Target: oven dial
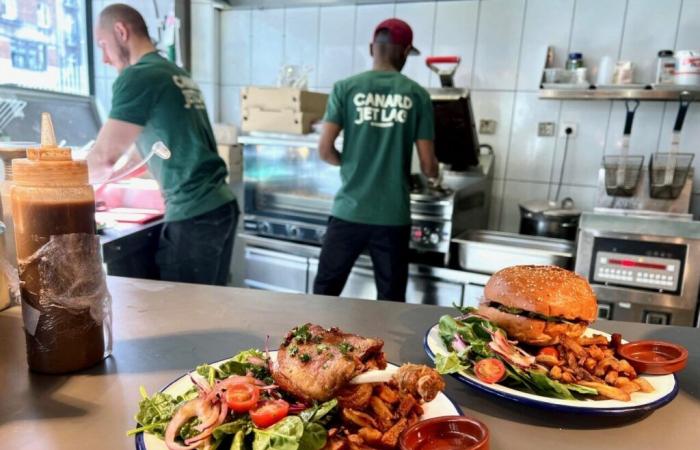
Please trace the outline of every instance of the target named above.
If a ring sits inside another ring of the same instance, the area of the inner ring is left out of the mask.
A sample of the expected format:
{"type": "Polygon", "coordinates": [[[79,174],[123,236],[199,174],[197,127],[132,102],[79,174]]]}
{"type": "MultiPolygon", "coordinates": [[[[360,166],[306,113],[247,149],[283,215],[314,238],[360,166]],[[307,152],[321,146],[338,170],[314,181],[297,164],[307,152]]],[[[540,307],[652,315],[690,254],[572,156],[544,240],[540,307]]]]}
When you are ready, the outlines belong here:
{"type": "Polygon", "coordinates": [[[287,233],[289,237],[294,238],[299,238],[300,234],[300,230],[297,226],[289,225],[287,227],[287,233]]]}
{"type": "Polygon", "coordinates": [[[260,222],[258,226],[258,231],[263,234],[269,234],[271,231],[271,227],[270,223],[266,222],[260,222]]]}
{"type": "Polygon", "coordinates": [[[430,244],[435,245],[439,244],[440,238],[439,234],[434,232],[435,233],[430,233],[428,239],[430,243],[430,244]]]}

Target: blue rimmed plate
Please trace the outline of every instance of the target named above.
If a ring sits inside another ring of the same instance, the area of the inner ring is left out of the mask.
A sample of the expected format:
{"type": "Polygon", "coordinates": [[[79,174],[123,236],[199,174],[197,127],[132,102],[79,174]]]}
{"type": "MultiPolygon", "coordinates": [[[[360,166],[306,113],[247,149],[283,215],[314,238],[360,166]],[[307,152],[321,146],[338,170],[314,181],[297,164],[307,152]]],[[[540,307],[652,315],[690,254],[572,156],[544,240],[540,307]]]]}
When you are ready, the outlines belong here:
{"type": "MultiPolygon", "coordinates": [[[[459,372],[451,375],[457,380],[477,390],[517,403],[539,408],[563,412],[582,414],[619,416],[628,414],[649,412],[659,408],[670,402],[678,394],[678,385],[675,375],[652,376],[648,375],[642,375],[656,390],[651,393],[636,392],[632,394],[629,402],[614,400],[566,400],[546,397],[521,391],[498,384],[487,384],[467,372],[459,372]]],[[[427,331],[424,338],[424,348],[428,356],[434,361],[436,354],[448,355],[449,352],[439,336],[439,326],[437,323],[427,331]]],[[[591,336],[595,334],[603,335],[609,338],[609,334],[588,328],[583,336],[591,336]]]]}
{"type": "MultiPolygon", "coordinates": [[[[422,405],[424,413],[420,420],[443,416],[452,416],[463,415],[462,411],[456,403],[443,393],[441,393],[432,401],[422,405]]],[[[138,433],[135,437],[136,450],[168,450],[163,440],[153,435],[145,433],[138,433]]],[[[175,396],[183,394],[193,386],[188,374],[184,374],[164,387],[159,391],[175,396]]],[[[228,360],[228,358],[217,362],[211,364],[217,366],[228,360]]],[[[270,352],[271,358],[276,358],[277,352],[270,352]]],[[[388,367],[397,367],[393,364],[389,363],[388,367]]]]}

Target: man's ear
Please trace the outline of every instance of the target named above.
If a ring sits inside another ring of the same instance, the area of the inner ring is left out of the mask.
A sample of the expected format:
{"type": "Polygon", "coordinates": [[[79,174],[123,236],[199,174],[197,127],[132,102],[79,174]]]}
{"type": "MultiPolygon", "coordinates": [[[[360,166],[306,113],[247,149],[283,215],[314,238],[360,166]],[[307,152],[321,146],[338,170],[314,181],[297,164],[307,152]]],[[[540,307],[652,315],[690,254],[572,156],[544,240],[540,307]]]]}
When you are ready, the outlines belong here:
{"type": "Polygon", "coordinates": [[[374,45],[375,44],[371,43],[369,45],[369,52],[370,56],[374,57],[374,45]]]}
{"type": "Polygon", "coordinates": [[[114,30],[118,40],[123,43],[126,43],[129,37],[129,30],[124,23],[120,22],[116,22],[114,25],[114,30]]]}

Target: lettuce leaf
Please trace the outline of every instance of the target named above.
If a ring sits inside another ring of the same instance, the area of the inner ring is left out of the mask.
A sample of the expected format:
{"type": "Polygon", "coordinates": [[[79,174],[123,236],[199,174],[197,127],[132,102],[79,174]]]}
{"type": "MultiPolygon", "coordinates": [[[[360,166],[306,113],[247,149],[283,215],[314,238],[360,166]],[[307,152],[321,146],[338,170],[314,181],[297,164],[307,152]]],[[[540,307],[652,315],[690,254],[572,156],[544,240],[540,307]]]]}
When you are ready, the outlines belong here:
{"type": "Polygon", "coordinates": [[[304,423],[299,416],[288,416],[270,427],[263,429],[253,428],[254,437],[252,446],[252,450],[298,450],[304,431],[304,423]]]}
{"type": "Polygon", "coordinates": [[[176,409],[186,402],[197,396],[196,391],[189,390],[184,395],[175,397],[169,394],[158,392],[150,397],[144,387],[140,386],[140,392],[142,399],[139,403],[139,409],[135,417],[138,427],[128,431],[126,435],[131,436],[141,432],[146,432],[157,436],[163,439],[165,430],[176,409]]]}
{"type": "Polygon", "coordinates": [[[469,369],[470,366],[462,364],[461,360],[455,352],[450,352],[448,355],[438,354],[435,355],[435,363],[436,369],[440,375],[450,374],[469,369]]]}

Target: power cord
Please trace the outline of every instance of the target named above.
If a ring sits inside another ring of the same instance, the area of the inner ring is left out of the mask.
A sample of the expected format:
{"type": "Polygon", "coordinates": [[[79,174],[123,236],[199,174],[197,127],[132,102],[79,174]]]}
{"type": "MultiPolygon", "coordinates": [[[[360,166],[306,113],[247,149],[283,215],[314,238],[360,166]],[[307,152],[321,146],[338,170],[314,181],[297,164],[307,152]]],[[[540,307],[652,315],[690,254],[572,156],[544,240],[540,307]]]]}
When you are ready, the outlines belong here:
{"type": "Polygon", "coordinates": [[[559,200],[561,189],[563,177],[566,165],[566,161],[568,152],[569,141],[573,131],[572,127],[568,127],[564,130],[566,135],[565,140],[564,152],[561,166],[560,171],[558,183],[555,198],[555,202],[559,203],[559,200]]]}

